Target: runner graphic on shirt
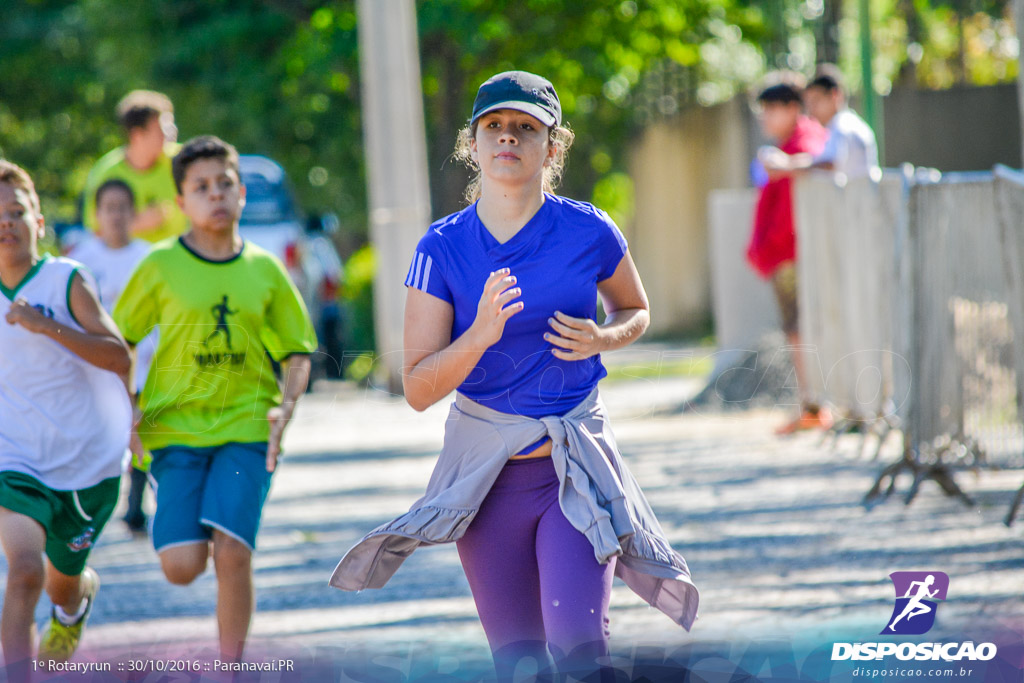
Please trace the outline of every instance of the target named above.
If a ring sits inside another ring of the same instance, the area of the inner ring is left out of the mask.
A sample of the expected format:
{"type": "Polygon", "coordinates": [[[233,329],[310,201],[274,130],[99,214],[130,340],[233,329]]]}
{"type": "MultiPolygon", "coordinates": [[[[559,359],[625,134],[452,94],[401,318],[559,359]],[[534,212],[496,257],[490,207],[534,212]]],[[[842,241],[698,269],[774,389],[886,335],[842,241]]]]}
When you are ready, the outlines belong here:
{"type": "Polygon", "coordinates": [[[230,328],[227,323],[227,316],[237,314],[239,310],[231,310],[228,305],[228,295],[223,295],[221,302],[212,306],[210,310],[216,321],[216,328],[205,340],[204,345],[209,346],[211,340],[219,334],[223,333],[228,349],[233,349],[231,342],[230,328]]]}

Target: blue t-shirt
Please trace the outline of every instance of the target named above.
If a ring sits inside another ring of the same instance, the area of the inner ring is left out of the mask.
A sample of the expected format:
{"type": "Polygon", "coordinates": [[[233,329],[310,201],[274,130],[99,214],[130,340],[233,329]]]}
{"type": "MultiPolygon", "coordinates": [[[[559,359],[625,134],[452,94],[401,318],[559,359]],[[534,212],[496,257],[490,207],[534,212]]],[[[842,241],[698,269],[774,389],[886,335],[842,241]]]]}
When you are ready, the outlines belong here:
{"type": "Polygon", "coordinates": [[[542,337],[546,332],[554,332],[547,321],[557,310],[574,317],[596,319],[597,283],[612,276],[627,250],[627,242],[607,213],[589,204],[546,193],[543,205],[525,226],[504,244],[499,244],[477,217],[476,203],[431,225],[417,246],[405,283],[450,303],[455,311],[451,339],[460,337],[474,321],[484,285],[491,272],[507,266],[516,278],[524,308],[507,321],[502,338],[486,352],[458,389],[469,398],[498,411],[537,418],[564,415],[586,397],[606,373],[598,355],[579,361],[563,361],[551,353],[555,346],[542,337]]]}

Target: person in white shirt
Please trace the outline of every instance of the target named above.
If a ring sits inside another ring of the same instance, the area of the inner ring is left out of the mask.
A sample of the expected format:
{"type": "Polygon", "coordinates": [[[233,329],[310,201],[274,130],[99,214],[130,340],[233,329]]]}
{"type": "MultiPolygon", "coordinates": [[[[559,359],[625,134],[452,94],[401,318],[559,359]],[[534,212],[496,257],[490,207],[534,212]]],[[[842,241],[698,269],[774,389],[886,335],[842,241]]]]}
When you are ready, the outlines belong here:
{"type": "Polygon", "coordinates": [[[143,240],[131,237],[130,226],[135,214],[133,191],[124,181],[115,179],[106,181],[98,189],[96,194],[97,220],[98,229],[95,236],[86,238],[74,247],[69,256],[87,266],[92,272],[98,284],[101,303],[109,313],[136,264],[148,253],[150,245],[143,240]]]}
{"type": "MultiPolygon", "coordinates": [[[[88,267],[97,282],[101,304],[109,313],[135,267],[148,252],[151,245],[142,239],[132,237],[130,229],[136,214],[133,192],[128,184],[118,178],[105,181],[97,190],[95,197],[97,232],[75,246],[68,256],[88,267]]],[[[146,482],[146,464],[133,457],[130,472],[131,485],[128,500],[128,509],[123,519],[132,531],[141,532],[146,529],[146,517],[142,508],[146,482]]],[[[136,392],[140,391],[145,382],[155,345],[155,333],[138,345],[135,376],[136,392]]]]}
{"type": "Polygon", "coordinates": [[[861,117],[848,107],[839,70],[832,65],[825,64],[820,66],[814,79],[806,89],[804,99],[809,114],[829,130],[829,135],[824,150],[812,160],[812,167],[827,168],[844,175],[848,179],[870,177],[876,180],[879,169],[878,150],[875,135],[870,126],[861,117]]]}
{"type": "Polygon", "coordinates": [[[818,155],[787,155],[776,148],[762,152],[761,159],[767,170],[779,172],[795,172],[812,168],[831,170],[846,180],[868,177],[877,181],[880,177],[877,142],[871,127],[857,114],[848,107],[841,74],[836,66],[829,64],[823,64],[818,67],[814,78],[805,89],[804,102],[808,113],[830,131],[825,147],[818,155]]]}

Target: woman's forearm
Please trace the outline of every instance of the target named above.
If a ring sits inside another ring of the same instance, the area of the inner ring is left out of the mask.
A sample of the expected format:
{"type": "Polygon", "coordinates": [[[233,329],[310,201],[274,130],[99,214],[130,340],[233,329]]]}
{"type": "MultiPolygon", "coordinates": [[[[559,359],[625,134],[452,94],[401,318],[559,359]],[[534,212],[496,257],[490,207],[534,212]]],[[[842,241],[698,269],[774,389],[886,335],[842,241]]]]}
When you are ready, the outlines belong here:
{"type": "MultiPolygon", "coordinates": [[[[427,355],[414,365],[403,370],[403,384],[407,400],[414,409],[422,411],[442,399],[462,384],[476,366],[488,347],[479,341],[472,328],[445,349],[427,355]]],[[[619,309],[608,315],[604,324],[600,326],[602,338],[601,350],[609,351],[625,347],[640,337],[646,330],[649,324],[649,311],[644,308],[619,309]]]]}
{"type": "Polygon", "coordinates": [[[604,323],[600,326],[605,342],[603,346],[605,351],[611,351],[627,346],[644,334],[650,323],[649,309],[641,308],[632,308],[628,309],[621,309],[608,315],[604,323]]]}
{"type": "Polygon", "coordinates": [[[403,385],[407,401],[416,411],[423,411],[455,390],[469,375],[476,366],[488,347],[479,341],[472,328],[446,347],[424,357],[411,367],[403,368],[403,385]]]}

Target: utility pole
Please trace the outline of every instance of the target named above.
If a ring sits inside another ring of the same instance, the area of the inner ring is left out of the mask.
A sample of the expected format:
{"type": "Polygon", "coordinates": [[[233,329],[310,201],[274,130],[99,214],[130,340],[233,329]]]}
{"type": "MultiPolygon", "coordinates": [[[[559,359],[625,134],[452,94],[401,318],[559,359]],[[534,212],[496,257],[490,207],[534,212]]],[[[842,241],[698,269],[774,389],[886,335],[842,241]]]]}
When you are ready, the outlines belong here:
{"type": "Polygon", "coordinates": [[[873,82],[873,66],[872,62],[873,50],[871,31],[870,0],[859,0],[860,45],[861,67],[863,94],[864,118],[874,131],[876,135],[880,159],[883,159],[884,141],[884,131],[881,113],[880,101],[875,92],[873,82]]]}
{"type": "Polygon", "coordinates": [[[387,373],[387,389],[393,393],[401,393],[402,337],[405,294],[404,281],[415,246],[429,224],[430,207],[424,119],[414,0],[358,0],[357,7],[364,146],[367,170],[370,226],[370,237],[375,249],[374,314],[379,361],[387,373]]]}

